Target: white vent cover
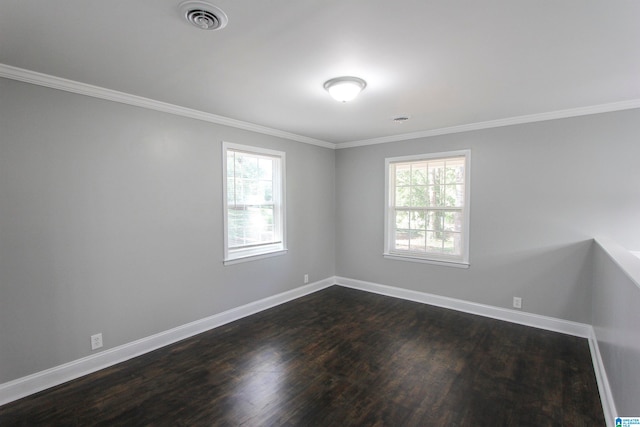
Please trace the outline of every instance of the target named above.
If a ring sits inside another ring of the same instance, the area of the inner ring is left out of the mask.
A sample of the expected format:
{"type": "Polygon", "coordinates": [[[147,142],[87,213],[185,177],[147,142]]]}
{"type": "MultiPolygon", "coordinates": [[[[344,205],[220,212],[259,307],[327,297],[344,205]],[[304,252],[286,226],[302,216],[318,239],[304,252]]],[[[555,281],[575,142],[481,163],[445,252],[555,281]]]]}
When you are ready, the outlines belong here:
{"type": "Polygon", "coordinates": [[[203,1],[186,1],[180,4],[180,9],[183,15],[188,22],[197,27],[204,30],[216,30],[224,28],[228,24],[228,19],[225,13],[217,7],[203,1]]]}

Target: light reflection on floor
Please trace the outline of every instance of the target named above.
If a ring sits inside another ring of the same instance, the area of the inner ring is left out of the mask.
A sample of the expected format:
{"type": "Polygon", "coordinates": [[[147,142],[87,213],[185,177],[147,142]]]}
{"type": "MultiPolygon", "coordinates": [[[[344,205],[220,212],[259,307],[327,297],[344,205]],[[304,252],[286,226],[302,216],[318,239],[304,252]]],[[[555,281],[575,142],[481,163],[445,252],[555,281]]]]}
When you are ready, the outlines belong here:
{"type": "Polygon", "coordinates": [[[237,385],[234,402],[234,408],[238,415],[242,414],[241,419],[246,419],[254,417],[263,417],[279,404],[282,391],[282,386],[286,381],[287,376],[286,367],[279,352],[270,343],[250,354],[245,366],[242,370],[243,374],[237,385]]]}

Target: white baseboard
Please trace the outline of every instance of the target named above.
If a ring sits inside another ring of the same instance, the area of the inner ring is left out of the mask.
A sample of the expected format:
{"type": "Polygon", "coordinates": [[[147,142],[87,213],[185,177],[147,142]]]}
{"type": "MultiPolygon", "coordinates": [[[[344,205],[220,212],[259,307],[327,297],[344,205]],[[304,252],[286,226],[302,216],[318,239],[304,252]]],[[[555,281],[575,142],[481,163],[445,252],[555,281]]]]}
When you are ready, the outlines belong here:
{"type": "Polygon", "coordinates": [[[336,284],[346,287],[431,305],[506,321],[527,326],[563,333],[588,339],[592,361],[607,427],[614,427],[613,421],[617,413],[609,384],[600,353],[596,336],[594,330],[591,325],[497,307],[416,291],[341,277],[335,277],[336,284]]]}
{"type": "Polygon", "coordinates": [[[389,296],[427,304],[505,321],[585,338],[590,338],[591,325],[580,323],[519,311],[482,304],[416,291],[379,284],[340,277],[335,277],[336,283],[343,286],[389,296]]]}
{"type": "Polygon", "coordinates": [[[594,371],[600,395],[607,427],[614,427],[614,420],[618,413],[617,412],[615,404],[604,365],[602,359],[598,344],[597,336],[593,327],[591,327],[591,333],[589,339],[589,343],[594,371]]]}
{"type": "Polygon", "coordinates": [[[331,277],[326,279],[269,297],[187,324],[83,358],[17,379],[0,385],[0,405],[5,404],[52,387],[125,361],[157,349],[267,309],[318,291],[335,284],[335,278],[331,277]]]}
{"type": "Polygon", "coordinates": [[[0,385],[0,405],[5,404],[130,359],[256,313],[315,292],[336,284],[341,286],[474,314],[524,325],[581,337],[588,339],[596,378],[601,398],[607,426],[612,426],[613,418],[617,412],[605,371],[594,330],[590,325],[522,312],[416,291],[342,277],[331,277],[326,279],[266,298],[166,331],[80,359],[17,379],[0,385]]]}

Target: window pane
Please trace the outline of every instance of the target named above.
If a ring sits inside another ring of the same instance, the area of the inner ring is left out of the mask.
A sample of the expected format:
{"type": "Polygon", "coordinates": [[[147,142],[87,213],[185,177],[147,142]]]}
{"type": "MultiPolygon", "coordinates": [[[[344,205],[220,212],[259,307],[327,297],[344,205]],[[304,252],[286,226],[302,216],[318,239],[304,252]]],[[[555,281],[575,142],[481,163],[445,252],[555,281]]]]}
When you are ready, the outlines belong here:
{"type": "Polygon", "coordinates": [[[465,158],[457,158],[455,159],[448,159],[446,162],[446,184],[460,183],[460,184],[464,183],[464,174],[465,158]]]}
{"type": "Polygon", "coordinates": [[[259,175],[258,170],[258,160],[256,157],[252,156],[242,153],[237,153],[236,156],[240,164],[240,169],[242,178],[253,180],[257,179],[259,175]]]}
{"type": "Polygon", "coordinates": [[[437,211],[428,211],[426,217],[427,221],[426,228],[428,230],[440,230],[442,226],[442,219],[437,211]]]}
{"type": "Polygon", "coordinates": [[[395,206],[400,207],[407,207],[411,206],[410,199],[410,191],[411,187],[396,187],[396,195],[395,206]]]}
{"type": "Polygon", "coordinates": [[[426,220],[426,213],[423,211],[412,211],[410,214],[410,228],[413,230],[426,230],[427,221],[426,220]]]}
{"type": "Polygon", "coordinates": [[[261,244],[276,241],[273,228],[274,220],[274,207],[248,207],[245,209],[229,209],[228,213],[229,229],[229,246],[232,247],[261,244]]]}
{"type": "Polygon", "coordinates": [[[246,179],[237,180],[239,186],[237,189],[237,204],[258,204],[260,201],[258,197],[258,186],[257,182],[246,179]]]}
{"type": "Polygon", "coordinates": [[[227,151],[227,177],[233,177],[235,173],[235,160],[234,162],[235,157],[235,153],[232,151],[227,151]]]}
{"type": "Polygon", "coordinates": [[[444,231],[444,220],[447,212],[441,211],[430,211],[428,215],[428,223],[427,230],[433,231],[439,233],[444,231]]]}
{"type": "Polygon", "coordinates": [[[461,207],[464,202],[464,186],[460,184],[455,185],[448,185],[444,186],[445,195],[444,198],[444,206],[449,207],[461,207]]]}
{"type": "Polygon", "coordinates": [[[451,255],[459,255],[461,252],[461,246],[460,233],[445,232],[443,235],[443,253],[451,255]]]}
{"type": "Polygon", "coordinates": [[[396,218],[395,222],[396,226],[396,229],[408,229],[409,227],[409,213],[406,211],[396,211],[396,218]]]}
{"type": "Polygon", "coordinates": [[[428,198],[427,187],[423,186],[411,186],[411,204],[408,206],[417,207],[428,207],[428,198]]]}
{"type": "Polygon", "coordinates": [[[462,232],[462,227],[463,217],[462,213],[453,211],[448,211],[444,213],[444,231],[451,231],[462,232]]]}
{"type": "Polygon", "coordinates": [[[429,186],[429,206],[436,207],[445,207],[445,187],[446,186],[442,185],[429,186]]]}
{"type": "Polygon", "coordinates": [[[234,163],[233,166],[234,173],[236,178],[242,178],[243,176],[243,167],[244,159],[242,153],[239,153],[235,152],[233,158],[234,163]]]}
{"type": "Polygon", "coordinates": [[[400,250],[409,250],[409,236],[410,232],[409,230],[405,230],[399,229],[400,230],[396,230],[395,247],[395,249],[400,250]]]}
{"type": "Polygon", "coordinates": [[[443,239],[443,232],[427,232],[427,251],[435,253],[442,253],[443,239]]]}
{"type": "Polygon", "coordinates": [[[227,202],[230,206],[235,204],[235,180],[232,178],[227,178],[227,202]]]}
{"type": "Polygon", "coordinates": [[[426,249],[426,239],[425,241],[426,231],[420,231],[412,230],[410,233],[410,250],[413,251],[424,252],[426,249]]]}
{"type": "Polygon", "coordinates": [[[274,219],[274,207],[273,206],[269,207],[261,207],[260,212],[259,224],[261,229],[273,229],[274,219]]]}
{"type": "Polygon", "coordinates": [[[391,215],[390,221],[386,220],[387,244],[386,251],[394,251],[401,255],[403,251],[410,257],[467,263],[467,234],[468,220],[465,214],[468,195],[466,189],[468,156],[465,152],[441,153],[442,157],[427,153],[422,158],[416,156],[388,159],[390,197],[393,205],[387,205],[386,215],[391,215]]]}
{"type": "Polygon", "coordinates": [[[427,162],[420,162],[418,163],[414,163],[410,166],[412,166],[412,177],[411,184],[416,185],[423,186],[427,184],[427,162]]]}
{"type": "Polygon", "coordinates": [[[444,173],[445,161],[435,160],[433,161],[429,161],[428,166],[428,183],[432,185],[437,185],[444,184],[444,173]]]}
{"type": "Polygon", "coordinates": [[[260,181],[258,184],[258,194],[257,203],[261,204],[265,204],[273,202],[273,185],[272,181],[260,181]]]}
{"type": "Polygon", "coordinates": [[[400,164],[395,166],[396,185],[399,186],[410,185],[411,181],[411,173],[410,164],[400,164]]]}
{"type": "Polygon", "coordinates": [[[279,251],[286,248],[284,240],[284,204],[281,181],[284,177],[284,153],[280,153],[256,148],[256,152],[247,151],[253,147],[238,146],[239,150],[232,149],[229,144],[226,149],[226,165],[227,173],[225,177],[227,194],[226,205],[226,228],[227,246],[225,250],[225,261],[279,251]]]}
{"type": "Polygon", "coordinates": [[[230,229],[229,234],[230,232],[229,239],[229,245],[231,248],[238,247],[245,245],[244,230],[241,228],[233,228],[235,229],[230,229]]]}
{"type": "Polygon", "coordinates": [[[258,166],[259,164],[258,178],[271,181],[273,178],[273,166],[274,160],[270,159],[260,158],[258,166]]]}
{"type": "Polygon", "coordinates": [[[244,209],[229,209],[228,212],[229,232],[228,237],[230,247],[236,247],[245,244],[248,237],[245,231],[246,230],[246,226],[249,222],[249,212],[244,209]]]}
{"type": "Polygon", "coordinates": [[[461,234],[452,232],[427,232],[427,247],[429,252],[451,255],[460,255],[462,250],[461,241],[461,234]]]}
{"type": "Polygon", "coordinates": [[[238,179],[238,178],[234,180],[235,182],[235,195],[236,199],[235,201],[237,205],[242,205],[244,204],[246,199],[245,194],[245,181],[242,179],[238,179]]]}

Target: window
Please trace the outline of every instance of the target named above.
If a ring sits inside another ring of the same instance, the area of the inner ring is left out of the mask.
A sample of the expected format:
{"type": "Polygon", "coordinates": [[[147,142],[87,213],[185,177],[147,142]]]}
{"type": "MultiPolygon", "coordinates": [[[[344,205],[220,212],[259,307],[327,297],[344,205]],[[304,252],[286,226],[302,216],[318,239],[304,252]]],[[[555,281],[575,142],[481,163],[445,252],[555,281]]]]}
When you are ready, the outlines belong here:
{"type": "Polygon", "coordinates": [[[467,268],[469,264],[469,175],[470,150],[404,157],[388,158],[385,163],[386,170],[385,247],[384,255],[388,258],[448,265],[467,268]]]}
{"type": "Polygon", "coordinates": [[[223,147],[223,195],[225,203],[224,220],[224,261],[225,265],[243,261],[286,253],[285,228],[285,153],[271,150],[228,143],[224,142],[223,147]]]}

